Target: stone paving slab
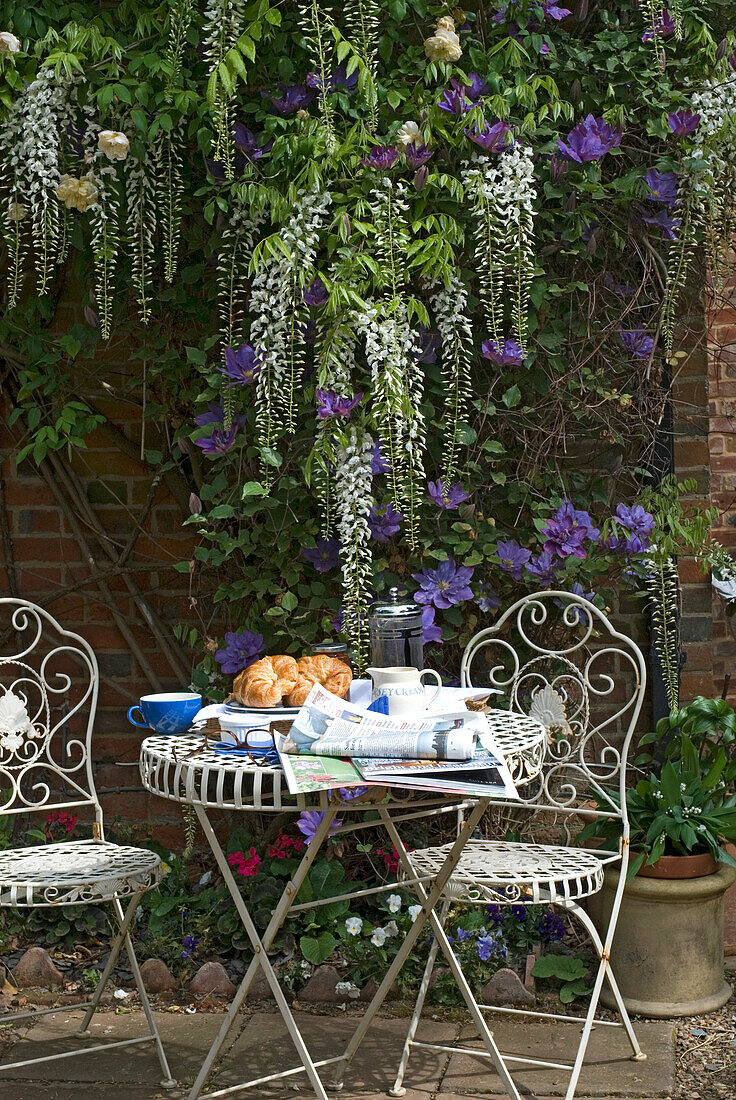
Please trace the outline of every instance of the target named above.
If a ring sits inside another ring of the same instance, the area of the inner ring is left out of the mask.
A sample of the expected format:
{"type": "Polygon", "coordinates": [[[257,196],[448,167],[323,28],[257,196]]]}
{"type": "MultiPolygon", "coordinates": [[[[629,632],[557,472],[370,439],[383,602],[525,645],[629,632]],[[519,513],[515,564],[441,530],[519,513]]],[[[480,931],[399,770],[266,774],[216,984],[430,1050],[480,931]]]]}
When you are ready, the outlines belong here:
{"type": "MultiPolygon", "coordinates": [[[[21,1100],[80,1100],[110,1100],[111,1086],[122,1100],[184,1100],[186,1088],[165,1092],[159,1087],[160,1069],[151,1043],[9,1071],[0,1075],[0,1096],[21,1100]]],[[[598,1028],[591,1043],[591,1065],[583,1071],[578,1100],[649,1100],[670,1094],[674,1086],[674,1029],[671,1022],[652,1021],[636,1025],[649,1059],[637,1064],[628,1060],[625,1037],[616,1029],[598,1028]]],[[[295,1065],[298,1061],[282,1019],[269,1008],[237,1021],[230,1036],[231,1050],[209,1088],[219,1088],[295,1065]]],[[[417,1049],[409,1063],[406,1100],[466,1100],[470,1097],[502,1095],[500,1083],[487,1060],[417,1049]]],[[[406,1019],[381,1018],[375,1022],[351,1067],[340,1100],[379,1100],[391,1086],[408,1024],[406,1019]]],[[[157,1012],[156,1016],[173,1075],[184,1086],[191,1083],[222,1020],[222,1014],[157,1012]]],[[[495,1029],[501,1048],[566,1060],[574,1054],[576,1026],[504,1019],[495,1029]]],[[[72,1049],[79,1041],[71,1037],[83,1013],[60,1011],[40,1019],[18,1042],[4,1044],[3,1062],[72,1049]]],[[[295,1017],[315,1059],[339,1053],[357,1023],[357,1017],[318,1016],[297,1012],[295,1017]]],[[[143,1035],[146,1023],[140,1011],[122,1015],[103,1013],[92,1021],[93,1037],[86,1044],[143,1035]]],[[[557,1100],[566,1089],[562,1071],[517,1069],[518,1084],[538,1100],[557,1100]]],[[[313,1095],[303,1074],[278,1084],[257,1087],[236,1095],[264,1100],[284,1100],[313,1095]]],[[[461,1045],[473,1046],[472,1032],[451,1022],[422,1021],[418,1039],[452,1045],[461,1032],[461,1045]]]]}

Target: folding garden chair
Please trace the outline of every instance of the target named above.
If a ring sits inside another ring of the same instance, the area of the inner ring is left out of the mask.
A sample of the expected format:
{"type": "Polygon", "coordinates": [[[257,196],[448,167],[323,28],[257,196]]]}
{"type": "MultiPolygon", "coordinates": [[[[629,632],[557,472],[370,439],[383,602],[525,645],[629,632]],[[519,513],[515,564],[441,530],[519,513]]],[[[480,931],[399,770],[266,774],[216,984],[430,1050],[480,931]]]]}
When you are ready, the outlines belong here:
{"type": "MultiPolygon", "coordinates": [[[[147,850],[117,845],[104,841],[102,812],[94,787],[90,750],[100,679],[94,651],[82,637],[65,630],[45,609],[22,600],[0,597],[0,815],[90,809],[94,813],[93,838],[0,851],[0,907],[24,909],[110,903],[118,927],[110,955],[91,1001],[63,1009],[87,1008],[76,1037],[88,1038],[90,1022],[124,945],[148,1024],[149,1034],[0,1065],[1,1071],[110,1048],[153,1042],[160,1062],[164,1087],[175,1087],[150,1007],[129,933],[141,896],[156,886],[162,875],[160,857],[147,850]],[[129,899],[123,911],[122,899],[129,899]]],[[[0,1021],[13,1023],[59,1010],[51,1008],[20,1014],[5,1014],[0,1021]]]]}
{"type": "MultiPolygon", "coordinates": [[[[414,1039],[439,951],[443,953],[469,1007],[485,1049],[464,1051],[491,1059],[510,1097],[520,1100],[508,1063],[570,1069],[566,1100],[574,1096],[594,1023],[625,1028],[635,1061],[645,1059],[610,968],[610,953],[629,862],[629,828],[624,791],[629,747],[644,697],[646,671],[642,653],[631,640],[616,632],[604,614],[585,598],[563,591],[547,591],[519,599],[492,626],[478,633],[467,646],[461,664],[461,684],[466,687],[492,686],[504,690],[512,710],[532,714],[546,725],[550,738],[540,777],[518,786],[514,828],[526,838],[520,842],[470,838],[443,892],[441,908],[432,917],[433,940],[391,1096],[403,1096],[403,1080],[413,1048],[450,1049],[414,1039]],[[579,920],[590,935],[599,960],[586,1017],[477,1004],[444,931],[452,909],[458,905],[495,906],[542,904],[559,907],[579,920]],[[582,1026],[577,1054],[572,1065],[500,1052],[484,1016],[492,1012],[549,1018],[582,1026]],[[582,804],[586,813],[621,821],[621,843],[617,852],[572,847],[569,838],[582,804]],[[605,864],[620,863],[620,872],[609,924],[603,939],[580,902],[602,888],[605,864]],[[608,981],[621,1018],[620,1022],[597,1020],[596,1011],[603,982],[608,981]],[[562,822],[565,843],[551,843],[562,822]],[[599,809],[588,809],[594,796],[599,809]]],[[[448,844],[407,852],[398,840],[402,878],[430,875],[443,863],[448,844]]]]}

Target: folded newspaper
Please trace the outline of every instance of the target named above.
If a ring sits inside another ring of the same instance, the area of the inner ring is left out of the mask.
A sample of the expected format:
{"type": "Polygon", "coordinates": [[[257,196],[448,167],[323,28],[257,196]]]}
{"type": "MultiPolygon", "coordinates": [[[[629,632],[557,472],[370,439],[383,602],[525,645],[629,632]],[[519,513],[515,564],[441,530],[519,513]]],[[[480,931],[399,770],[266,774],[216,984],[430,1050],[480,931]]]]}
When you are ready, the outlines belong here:
{"type": "Polygon", "coordinates": [[[444,714],[419,714],[415,717],[393,717],[377,714],[340,699],[316,683],[287,733],[276,734],[276,744],[291,793],[304,793],[324,789],[372,785],[405,787],[461,794],[483,794],[489,797],[515,797],[516,793],[508,770],[492,739],[483,715],[465,710],[444,714]]]}

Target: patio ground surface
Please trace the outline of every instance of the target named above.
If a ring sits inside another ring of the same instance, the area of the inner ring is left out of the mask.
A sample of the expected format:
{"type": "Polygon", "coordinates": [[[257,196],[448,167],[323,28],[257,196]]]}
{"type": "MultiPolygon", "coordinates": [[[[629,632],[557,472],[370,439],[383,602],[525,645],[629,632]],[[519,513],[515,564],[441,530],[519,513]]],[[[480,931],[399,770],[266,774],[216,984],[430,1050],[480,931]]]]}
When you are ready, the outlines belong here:
{"type": "MultiPolygon", "coordinates": [[[[173,1073],[183,1088],[166,1092],[157,1086],[160,1074],[152,1046],[147,1044],[11,1071],[0,1075],[0,1096],[21,1100],[144,1100],[183,1098],[222,1020],[221,1013],[157,1011],[156,1015],[173,1073]]],[[[595,1030],[580,1083],[578,1100],[653,1100],[675,1095],[676,1027],[669,1021],[638,1021],[636,1027],[648,1060],[633,1063],[623,1032],[602,1026],[595,1030]]],[[[270,1007],[248,1011],[231,1032],[230,1048],[209,1088],[220,1088],[297,1064],[293,1049],[280,1017],[270,1007]]],[[[468,1100],[472,1097],[504,1095],[490,1063],[461,1053],[449,1055],[417,1048],[408,1066],[406,1100],[468,1100]]],[[[367,1100],[385,1096],[393,1081],[407,1026],[406,1018],[385,1017],[376,1021],[347,1076],[340,1100],[367,1100]]],[[[578,1031],[577,1025],[505,1018],[494,1022],[494,1032],[503,1051],[569,1062],[574,1056],[578,1031]]],[[[3,1062],[71,1049],[78,1040],[68,1039],[82,1013],[61,1009],[11,1036],[5,1030],[0,1047],[3,1062]]],[[[357,1020],[351,1017],[296,1012],[299,1025],[316,1059],[338,1053],[357,1020]]],[[[520,1091],[541,1100],[563,1097],[567,1081],[565,1071],[526,1067],[516,1070],[520,1091]]],[[[119,1014],[109,1011],[98,1014],[92,1022],[93,1042],[144,1034],[145,1023],[141,1011],[119,1014]]],[[[476,1046],[469,1025],[430,1018],[420,1024],[419,1040],[464,1046],[476,1046]]],[[[261,1086],[236,1094],[273,1100],[313,1095],[303,1075],[277,1085],[261,1086]]]]}

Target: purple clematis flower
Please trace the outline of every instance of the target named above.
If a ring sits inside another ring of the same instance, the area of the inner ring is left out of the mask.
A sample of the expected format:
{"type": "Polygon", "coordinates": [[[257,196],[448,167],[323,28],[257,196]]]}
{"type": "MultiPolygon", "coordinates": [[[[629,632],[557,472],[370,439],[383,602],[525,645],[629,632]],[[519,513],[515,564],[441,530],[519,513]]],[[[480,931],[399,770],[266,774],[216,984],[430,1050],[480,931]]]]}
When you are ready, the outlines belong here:
{"type": "Polygon", "coordinates": [[[420,324],[419,329],[416,335],[416,342],[414,354],[418,362],[425,364],[431,364],[437,361],[437,353],[441,345],[441,338],[438,332],[435,332],[420,324]]]}
{"type": "MultiPolygon", "coordinates": [[[[314,91],[307,88],[303,83],[291,86],[280,85],[281,95],[277,97],[270,95],[272,111],[284,116],[294,115],[298,110],[308,107],[314,96],[314,91]]],[[[267,96],[269,93],[261,93],[267,96]]]]}
{"type": "Polygon", "coordinates": [[[442,644],[442,631],[440,626],[435,623],[435,608],[431,605],[425,605],[422,609],[423,644],[438,643],[442,644]]]}
{"type": "Polygon", "coordinates": [[[555,569],[557,563],[551,552],[546,549],[536,557],[532,557],[530,561],[526,564],[527,571],[537,580],[540,585],[547,587],[551,587],[556,581],[556,574],[555,569]]]}
{"type": "Polygon", "coordinates": [[[235,123],[232,130],[234,143],[237,149],[252,161],[258,160],[271,151],[274,141],[270,140],[261,144],[263,135],[258,136],[242,123],[235,123]]]}
{"type": "Polygon", "coordinates": [[[662,234],[666,239],[675,240],[677,236],[677,230],[681,223],[681,219],[673,217],[665,210],[660,210],[655,214],[642,214],[642,220],[647,224],[660,229],[662,234]]]}
{"type": "Polygon", "coordinates": [[[396,146],[386,146],[376,145],[371,148],[367,158],[361,158],[361,162],[365,167],[381,169],[391,168],[398,158],[399,154],[396,146]]]}
{"type": "MultiPolygon", "coordinates": [[[[224,409],[222,402],[218,403],[210,402],[207,407],[207,411],[202,413],[195,417],[195,421],[198,426],[205,426],[209,424],[214,424],[223,425],[225,416],[224,409]]],[[[245,426],[246,418],[244,414],[236,414],[233,419],[233,423],[237,428],[241,429],[245,426]]]]}
{"type": "Polygon", "coordinates": [[[665,9],[660,17],[655,20],[654,28],[650,26],[642,35],[641,42],[648,42],[654,40],[656,31],[656,37],[665,37],[674,33],[676,28],[675,23],[668,10],[665,9]]]}
{"type": "Polygon", "coordinates": [[[522,580],[522,569],[529,561],[531,557],[531,551],[521,547],[516,540],[503,540],[498,542],[496,552],[502,569],[517,580],[522,580]]]}
{"type": "Polygon", "coordinates": [[[544,549],[563,558],[572,556],[584,559],[587,553],[582,545],[585,539],[596,541],[600,534],[599,530],[593,528],[588,513],[576,510],[570,501],[565,501],[554,516],[547,521],[540,533],[545,538],[544,549]]]}
{"type": "Polygon", "coordinates": [[[558,6],[555,0],[548,0],[543,6],[543,14],[555,21],[560,21],[570,15],[571,11],[568,9],[558,6]]]}
{"type": "Polygon", "coordinates": [[[594,527],[587,511],[576,509],[570,500],[565,500],[556,513],[555,519],[560,520],[569,520],[577,526],[583,528],[585,537],[592,541],[597,541],[600,536],[600,530],[594,527]]]}
{"type": "Polygon", "coordinates": [[[367,521],[371,534],[375,541],[384,543],[399,532],[404,516],[389,503],[384,509],[380,509],[375,506],[371,508],[367,521]]]}
{"type": "Polygon", "coordinates": [[[539,48],[539,55],[546,55],[551,52],[549,44],[545,41],[543,41],[539,48]]]}
{"type": "Polygon", "coordinates": [[[301,548],[301,556],[314,565],[316,571],[321,573],[330,571],[339,565],[339,540],[335,539],[318,538],[315,548],[301,548]]]}
{"type": "Polygon", "coordinates": [[[249,385],[254,381],[261,369],[261,359],[252,346],[243,342],[237,349],[225,348],[225,366],[217,369],[232,381],[228,385],[249,385]]]}
{"type": "MultiPolygon", "coordinates": [[[[206,163],[210,172],[214,179],[224,181],[227,177],[226,165],[222,160],[211,158],[206,158],[206,163]]],[[[232,169],[233,177],[237,179],[241,177],[245,170],[247,162],[246,158],[239,153],[236,153],[232,160],[232,169]]]]}
{"type": "Polygon", "coordinates": [[[371,472],[374,476],[390,472],[391,466],[389,462],[382,456],[380,441],[376,441],[372,449],[370,466],[371,472]]]}
{"type": "Polygon", "coordinates": [[[654,517],[640,505],[633,505],[629,507],[620,502],[616,509],[615,517],[618,523],[623,527],[640,536],[650,536],[656,524],[654,517]]]}
{"type": "MultiPolygon", "coordinates": [[[[324,819],[325,815],[324,811],[307,810],[302,812],[295,825],[307,840],[307,844],[312,842],[318,828],[324,819]]],[[[342,820],[335,818],[330,826],[327,836],[333,836],[342,826],[342,820]]]]}
{"type": "Polygon", "coordinates": [[[444,90],[440,99],[437,104],[439,108],[449,113],[456,115],[461,115],[466,113],[471,109],[472,104],[467,98],[465,86],[454,78],[451,81],[452,87],[444,90]]]}
{"type": "Polygon", "coordinates": [[[318,275],[303,293],[302,297],[306,305],[317,308],[323,306],[329,300],[329,293],[325,287],[320,277],[318,275]]]}
{"type": "Polygon", "coordinates": [[[647,359],[651,356],[654,346],[654,340],[639,327],[635,329],[631,330],[624,330],[619,328],[619,335],[622,342],[631,355],[639,359],[647,359]]]}
{"type": "Polygon", "coordinates": [[[229,430],[215,428],[210,436],[194,440],[195,445],[201,449],[203,453],[209,457],[214,457],[217,455],[224,455],[231,449],[235,442],[237,431],[237,427],[234,423],[229,430]]]}
{"type": "Polygon", "coordinates": [[[357,69],[348,76],[345,66],[338,65],[333,73],[324,82],[322,75],[318,71],[307,73],[306,83],[309,87],[320,90],[324,89],[325,94],[333,94],[338,91],[352,92],[358,84],[358,73],[357,69]]]}
{"type": "Polygon", "coordinates": [[[428,482],[428,488],[430,497],[439,508],[445,510],[455,510],[460,504],[469,499],[469,495],[464,490],[461,483],[457,482],[451,485],[445,486],[443,480],[439,478],[436,482],[428,482]]]}
{"type": "Polygon", "coordinates": [[[487,151],[496,152],[504,150],[507,146],[507,135],[511,130],[511,126],[495,118],[492,122],[486,122],[482,130],[466,128],[465,133],[469,139],[487,151]]]}
{"type": "Polygon", "coordinates": [[[482,350],[483,356],[495,362],[500,366],[520,366],[523,361],[523,353],[518,341],[511,339],[504,339],[498,344],[493,338],[482,342],[482,350]]]}
{"type": "Polygon", "coordinates": [[[240,633],[226,632],[224,636],[225,647],[216,652],[215,659],[221,666],[221,671],[226,674],[236,674],[248,667],[263,656],[263,635],[254,633],[246,629],[240,633]]]}
{"type": "Polygon", "coordinates": [[[422,604],[433,604],[437,609],[445,610],[452,606],[474,597],[469,585],[473,575],[473,567],[458,567],[454,559],[449,558],[440,563],[436,569],[429,569],[417,574],[412,574],[413,579],[419,583],[420,588],[414,595],[415,602],[422,604]]]}
{"type": "Polygon", "coordinates": [[[352,398],[340,396],[334,391],[328,391],[317,389],[316,394],[318,405],[317,415],[321,420],[330,416],[342,416],[349,417],[353,409],[359,404],[363,397],[363,393],[355,394],[352,398]]]}
{"type": "Polygon", "coordinates": [[[599,160],[614,148],[620,146],[622,134],[609,125],[601,118],[595,118],[591,113],[584,118],[567,134],[567,142],[557,139],[557,147],[564,156],[579,163],[585,163],[599,160]]]}
{"type": "Polygon", "coordinates": [[[649,191],[648,199],[670,206],[676,204],[678,200],[678,184],[677,175],[673,172],[661,172],[651,167],[644,175],[644,180],[649,191]]]}
{"type": "Polygon", "coordinates": [[[434,155],[434,151],[428,149],[425,144],[418,146],[412,143],[405,148],[404,153],[406,164],[410,169],[415,170],[419,168],[423,165],[434,155]]]}
{"type": "Polygon", "coordinates": [[[475,72],[471,72],[466,75],[468,75],[469,83],[460,86],[464,89],[468,99],[473,103],[477,103],[482,97],[487,95],[490,91],[490,87],[487,81],[475,72]]]}
{"type": "Polygon", "coordinates": [[[475,602],[482,613],[488,613],[501,607],[501,600],[488,585],[482,584],[480,588],[479,595],[476,597],[475,602]]]}
{"type": "Polygon", "coordinates": [[[675,112],[669,112],[667,117],[669,130],[677,137],[684,137],[692,133],[697,127],[700,121],[700,115],[695,113],[688,109],[681,109],[675,112]]]}

